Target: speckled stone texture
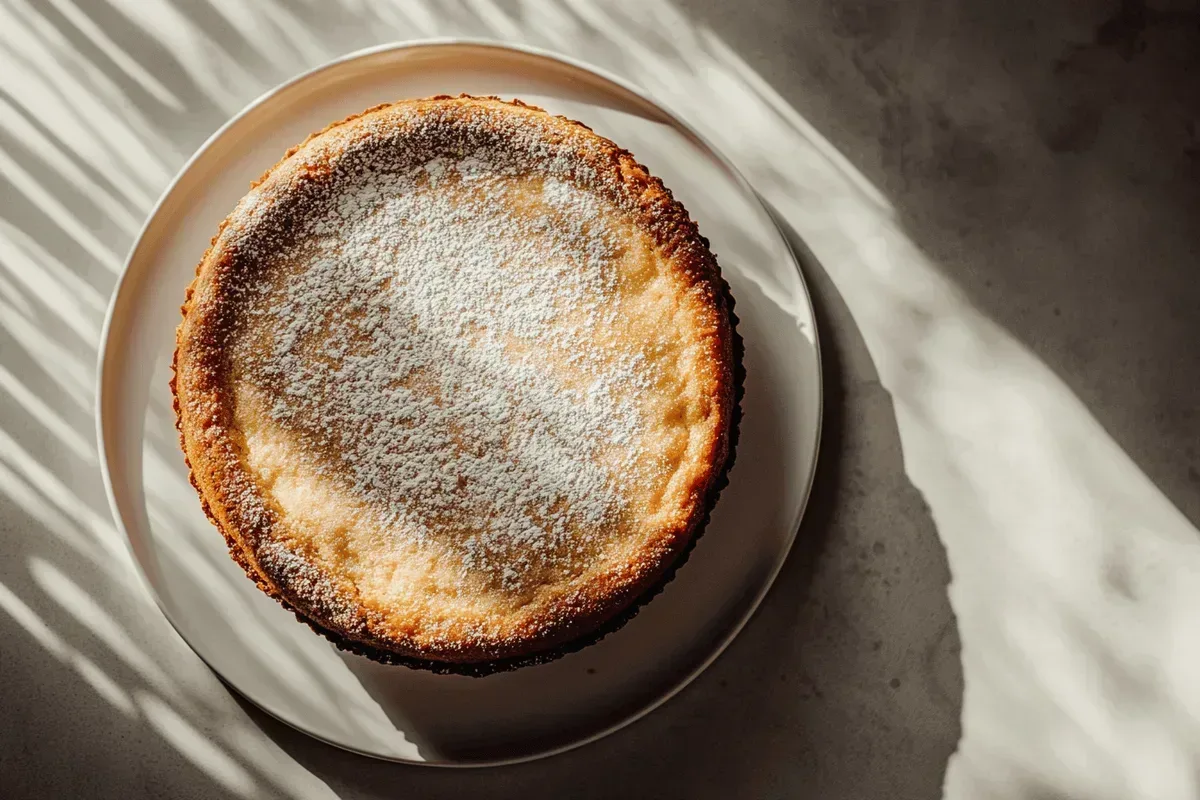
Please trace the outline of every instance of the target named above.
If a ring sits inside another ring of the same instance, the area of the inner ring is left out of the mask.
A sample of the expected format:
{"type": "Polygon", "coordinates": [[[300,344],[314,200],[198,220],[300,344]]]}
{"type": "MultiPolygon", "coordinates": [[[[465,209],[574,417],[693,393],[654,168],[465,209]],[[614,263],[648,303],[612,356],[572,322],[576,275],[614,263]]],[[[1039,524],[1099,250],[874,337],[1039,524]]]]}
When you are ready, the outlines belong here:
{"type": "Polygon", "coordinates": [[[1200,78],[1200,14],[1190,2],[933,2],[648,0],[644,2],[234,2],[230,0],[28,0],[0,6],[0,540],[1,795],[24,797],[381,797],[940,798],[1193,798],[1200,755],[1200,655],[1193,644],[1200,620],[1200,376],[1200,78]],[[828,412],[818,479],[795,553],[761,611],[728,652],[687,690],[641,722],[593,745],[541,762],[490,771],[437,771],[372,762],[313,742],[237,702],[182,643],[140,590],[110,522],[92,443],[91,380],[102,312],[124,252],[170,176],[206,136],[246,102],[287,76],[360,46],[427,35],[483,35],[537,44],[597,63],[641,84],[695,124],[744,169],[803,255],[823,334],[828,412]]]}

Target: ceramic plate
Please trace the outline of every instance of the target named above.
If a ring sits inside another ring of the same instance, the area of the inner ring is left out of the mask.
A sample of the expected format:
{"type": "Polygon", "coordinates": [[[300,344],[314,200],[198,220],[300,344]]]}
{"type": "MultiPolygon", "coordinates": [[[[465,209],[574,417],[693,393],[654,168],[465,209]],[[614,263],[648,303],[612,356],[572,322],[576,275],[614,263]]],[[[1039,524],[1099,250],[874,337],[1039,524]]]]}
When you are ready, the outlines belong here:
{"type": "Polygon", "coordinates": [[[363,754],[400,761],[453,766],[493,764],[530,759],[585,743],[629,723],[664,702],[712,662],[751,617],[789,552],[808,494],[817,452],[821,412],[819,355],[810,301],[792,252],[752,190],[728,163],[677,118],[627,84],[559,56],[482,42],[438,41],[383,47],[351,55],[292,80],[258,100],[216,133],[188,163],[163,196],[134,247],[109,311],[101,355],[98,420],[103,469],[115,518],[163,612],[187,642],[226,682],[266,712],[319,739],[363,754]],[[589,648],[549,664],[478,679],[388,667],[341,653],[257,590],[230,558],[223,539],[207,520],[188,480],[174,425],[167,379],[183,292],[218,225],[254,181],[291,146],[330,122],[388,100],[461,92],[516,97],[581,121],[630,150],[675,192],[709,238],[734,295],[746,348],[744,413],[737,461],[705,535],[674,581],[625,628],[589,648]]]}

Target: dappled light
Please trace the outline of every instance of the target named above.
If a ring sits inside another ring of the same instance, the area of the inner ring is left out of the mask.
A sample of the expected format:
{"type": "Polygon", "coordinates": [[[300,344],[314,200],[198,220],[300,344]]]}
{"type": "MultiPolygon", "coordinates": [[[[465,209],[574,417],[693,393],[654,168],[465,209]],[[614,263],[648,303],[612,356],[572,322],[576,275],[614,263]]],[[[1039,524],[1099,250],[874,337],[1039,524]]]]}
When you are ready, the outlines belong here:
{"type": "Polygon", "coordinates": [[[27,605],[6,587],[0,584],[0,607],[31,637],[48,653],[73,667],[81,679],[91,687],[98,695],[127,716],[135,714],[133,703],[127,692],[93,661],[70,646],[27,605]]]}
{"type": "MultiPolygon", "coordinates": [[[[5,682],[66,696],[78,694],[91,731],[104,724],[154,751],[146,769],[159,780],[206,781],[213,797],[329,797],[325,780],[298,769],[293,752],[264,733],[160,617],[111,518],[94,441],[95,365],[105,307],[128,249],[157,197],[198,145],[245,104],[284,79],[356,48],[423,36],[487,36],[542,46],[602,66],[640,85],[691,124],[739,167],[805,254],[811,279],[831,283],[868,355],[844,366],[847,382],[869,384],[893,410],[903,469],[882,492],[916,491],[949,558],[952,616],[941,605],[909,625],[938,634],[907,649],[941,648],[957,617],[965,688],[910,688],[869,708],[908,729],[923,755],[949,756],[943,733],[927,730],[924,704],[936,689],[953,715],[961,708],[963,737],[944,772],[947,798],[1193,796],[1200,767],[1200,649],[1193,634],[1200,622],[1200,533],[1124,452],[1071,390],[1024,342],[984,314],[906,231],[890,200],[715,32],[669,2],[353,0],[323,3],[157,0],[5,0],[0,3],[0,531],[6,554],[0,573],[0,629],[6,633],[5,682]],[[43,658],[69,669],[63,684],[37,684],[43,658]]],[[[210,587],[230,580],[207,562],[195,542],[218,534],[178,510],[196,503],[175,440],[150,437],[143,457],[151,523],[179,529],[170,554],[210,587]]],[[[348,669],[334,652],[314,661],[296,647],[297,658],[261,668],[309,697],[315,712],[345,719],[344,708],[362,709],[354,721],[382,739],[395,735],[369,696],[339,694],[327,671],[348,669]]],[[[831,714],[819,719],[845,761],[831,783],[853,797],[856,727],[831,714]]],[[[455,797],[454,777],[395,772],[395,779],[455,797]]],[[[247,630],[273,637],[230,592],[219,614],[251,616],[247,630]]],[[[762,789],[765,780],[746,763],[727,779],[762,789]]],[[[168,428],[172,410],[157,404],[148,431],[168,428]]],[[[557,759],[555,787],[570,786],[571,763],[557,759]]],[[[96,764],[117,743],[91,740],[96,764]]],[[[71,723],[64,699],[47,725],[71,723]]],[[[756,286],[767,298],[783,297],[778,286],[756,286]]],[[[873,754],[890,769],[903,755],[873,754]]],[[[798,641],[777,649],[791,655],[808,646],[798,641]]],[[[900,591],[880,604],[904,607],[900,591]]],[[[796,608],[804,598],[775,599],[796,608]]]]}

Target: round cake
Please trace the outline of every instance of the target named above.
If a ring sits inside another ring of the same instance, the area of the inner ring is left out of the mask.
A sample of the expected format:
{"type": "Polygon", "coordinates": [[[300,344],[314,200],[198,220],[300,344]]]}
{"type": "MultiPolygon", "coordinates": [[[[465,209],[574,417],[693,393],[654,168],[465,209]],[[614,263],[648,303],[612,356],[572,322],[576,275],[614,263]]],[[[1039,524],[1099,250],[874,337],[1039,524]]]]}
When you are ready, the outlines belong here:
{"type": "Polygon", "coordinates": [[[205,511],[226,538],[231,554],[258,586],[341,647],[381,660],[470,673],[546,660],[596,640],[626,619],[668,579],[702,529],[730,464],[736,430],[739,348],[729,294],[707,242],[673,195],[627,152],[578,123],[521,103],[466,95],[406,101],[372,108],[309,137],[262,177],[223,223],[188,290],[177,338],[172,386],[182,446],[205,511]]]}

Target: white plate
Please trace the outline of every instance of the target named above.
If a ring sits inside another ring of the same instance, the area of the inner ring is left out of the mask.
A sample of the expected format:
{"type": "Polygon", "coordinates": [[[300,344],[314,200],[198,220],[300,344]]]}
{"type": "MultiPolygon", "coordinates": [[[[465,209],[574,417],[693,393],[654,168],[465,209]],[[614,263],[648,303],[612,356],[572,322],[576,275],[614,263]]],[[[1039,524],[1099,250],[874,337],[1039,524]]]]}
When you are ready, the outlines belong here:
{"type": "Polygon", "coordinates": [[[758,606],[789,552],[809,490],[817,451],[821,412],[821,370],[810,301],[790,248],[746,182],[683,123],[629,86],[565,58],[483,42],[438,41],[384,47],[355,54],[306,74],[259,99],[214,135],[183,169],[152,214],[132,252],[110,308],[101,355],[98,418],[102,466],[114,514],[163,612],[189,644],[225,681],[267,712],[318,739],[371,756],[426,764],[481,765],[532,759],[591,741],[647,713],[685,686],[725,648],[758,606]],[[744,415],[736,465],[705,535],[674,581],[625,628],[587,649],[549,664],[476,680],[384,666],[339,652],[258,591],[228,556],[223,539],[205,517],[188,479],[175,430],[168,383],[174,333],[185,288],[218,225],[254,180],[290,146],[332,121],[392,99],[461,92],[517,97],[582,121],[629,149],[677,194],[711,241],[734,294],[746,348],[744,415]]]}

